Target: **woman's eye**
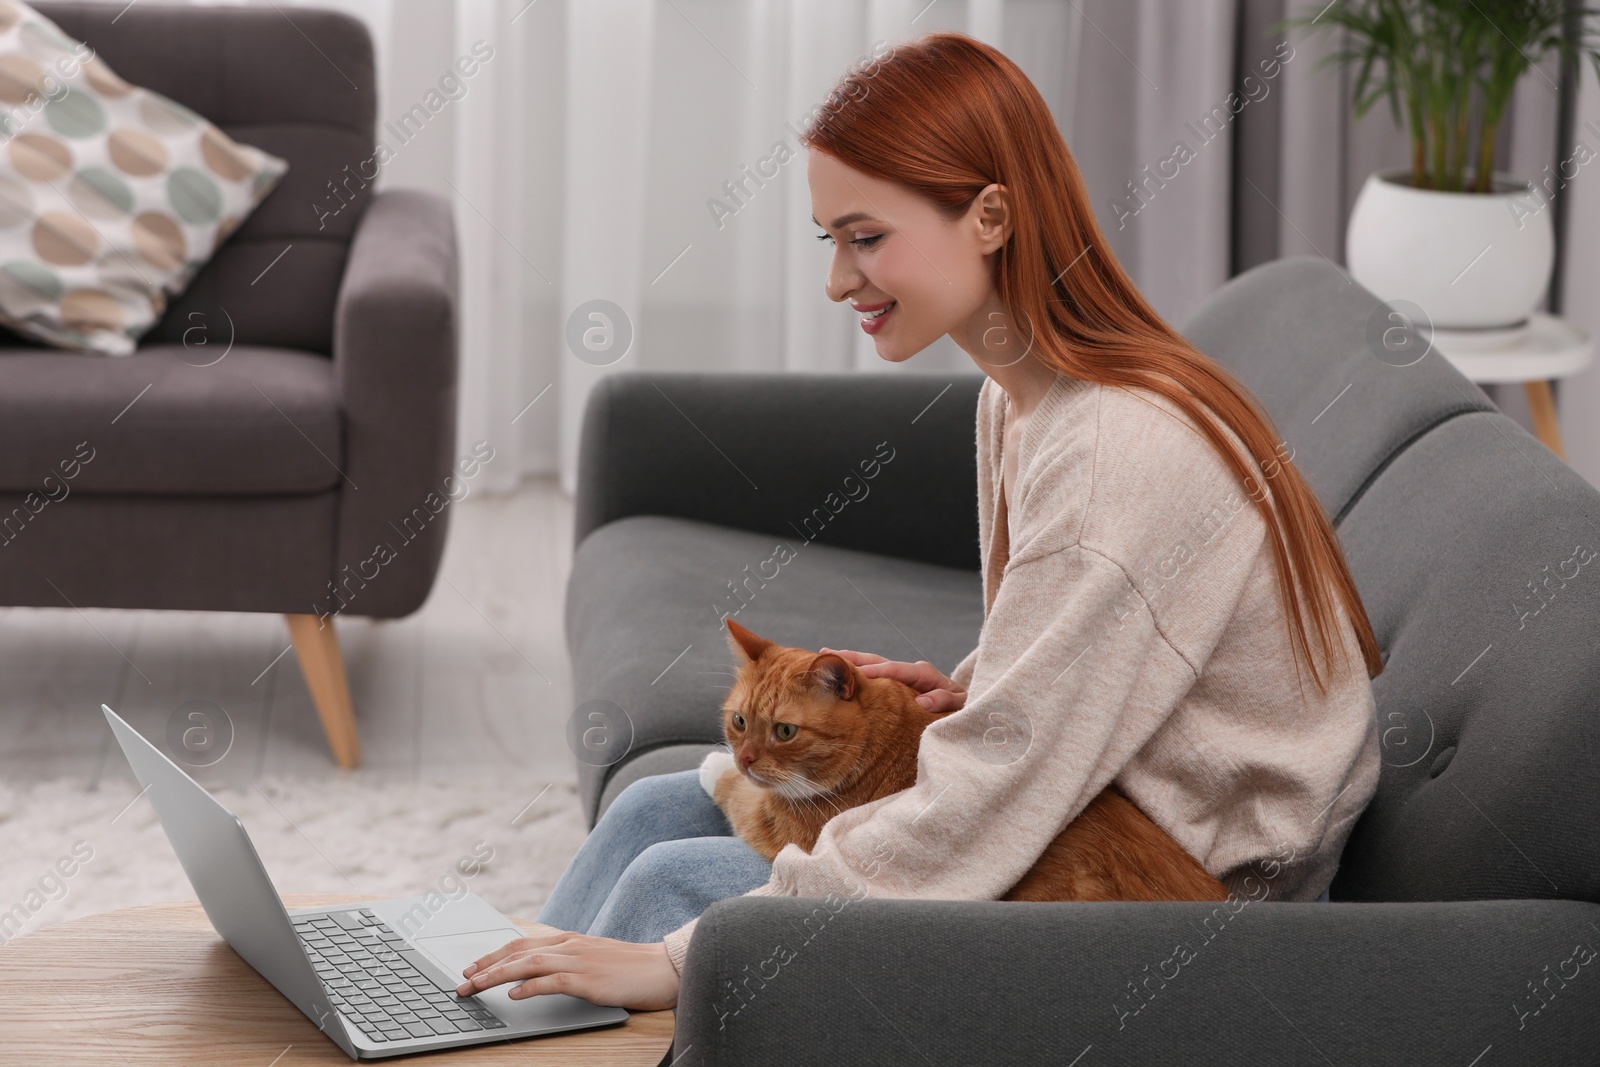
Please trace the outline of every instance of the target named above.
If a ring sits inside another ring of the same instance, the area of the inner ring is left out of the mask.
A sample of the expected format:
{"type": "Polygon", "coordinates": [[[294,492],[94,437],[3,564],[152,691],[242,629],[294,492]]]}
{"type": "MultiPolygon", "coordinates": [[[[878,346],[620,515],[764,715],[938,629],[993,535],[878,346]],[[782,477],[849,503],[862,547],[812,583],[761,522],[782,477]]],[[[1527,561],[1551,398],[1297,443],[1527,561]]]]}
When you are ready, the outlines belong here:
{"type": "Polygon", "coordinates": [[[797,725],[790,723],[778,723],[775,728],[775,732],[778,738],[785,741],[790,740],[797,734],[797,725]]]}
{"type": "MultiPolygon", "coordinates": [[[[871,248],[882,239],[883,235],[872,235],[865,237],[853,239],[850,243],[866,248],[871,248]]],[[[831,242],[834,240],[830,234],[824,234],[817,235],[818,240],[831,242]]]]}

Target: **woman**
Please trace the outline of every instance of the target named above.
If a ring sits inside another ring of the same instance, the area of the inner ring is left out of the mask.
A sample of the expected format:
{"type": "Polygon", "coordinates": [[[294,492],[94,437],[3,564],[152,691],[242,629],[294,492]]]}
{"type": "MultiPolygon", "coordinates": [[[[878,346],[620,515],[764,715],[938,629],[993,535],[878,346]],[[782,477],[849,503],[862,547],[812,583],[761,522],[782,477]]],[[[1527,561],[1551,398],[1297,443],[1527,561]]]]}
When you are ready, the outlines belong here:
{"type": "Polygon", "coordinates": [[[1233,891],[1255,899],[1324,900],[1349,830],[1376,790],[1380,760],[1372,685],[1384,662],[1330,522],[1249,391],[1160,319],[1109,253],[1074,162],[1037,90],[1001,52],[960,34],[937,33],[902,46],[841,81],[804,135],[815,220],[835,247],[826,293],[855,307],[881,358],[900,363],[948,333],[986,374],[977,415],[980,540],[986,613],[979,645],[947,677],[931,665],[842,650],[863,674],[905,680],[929,709],[949,713],[922,734],[915,786],[831,818],[810,854],[789,845],[770,866],[732,833],[693,771],[641,779],[617,796],[559,883],[540,920],[570,933],[516,940],[467,968],[462,993],[516,980],[515,996],[557,991],[632,1009],[672,1007],[695,918],[711,901],[739,894],[998,900],[1070,820],[1111,781],[1233,891]]]}

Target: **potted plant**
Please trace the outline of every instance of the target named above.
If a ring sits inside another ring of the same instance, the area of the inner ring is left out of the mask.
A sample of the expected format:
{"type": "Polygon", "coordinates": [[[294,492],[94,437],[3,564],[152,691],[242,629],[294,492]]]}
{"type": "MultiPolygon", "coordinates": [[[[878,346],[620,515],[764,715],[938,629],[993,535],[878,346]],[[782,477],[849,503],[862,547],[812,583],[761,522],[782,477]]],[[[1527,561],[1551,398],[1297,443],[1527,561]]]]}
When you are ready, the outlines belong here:
{"type": "MultiPolygon", "coordinates": [[[[1600,57],[1586,19],[1600,10],[1559,0],[1336,0],[1318,12],[1281,21],[1273,32],[1297,27],[1342,29],[1342,46],[1317,64],[1354,66],[1353,112],[1359,119],[1381,98],[1388,98],[1396,124],[1408,130],[1412,146],[1410,166],[1369,174],[1354,206],[1347,231],[1346,260],[1354,279],[1385,301],[1403,298],[1419,306],[1435,328],[1491,331],[1501,341],[1525,329],[1547,286],[1554,261],[1554,229],[1532,182],[1496,170],[1496,136],[1518,80],[1554,49],[1569,58],[1586,53],[1600,75],[1600,57]],[[1564,32],[1569,13],[1581,29],[1575,36],[1564,32]]],[[[1578,166],[1596,156],[1585,144],[1571,165],[1578,166]]]]}

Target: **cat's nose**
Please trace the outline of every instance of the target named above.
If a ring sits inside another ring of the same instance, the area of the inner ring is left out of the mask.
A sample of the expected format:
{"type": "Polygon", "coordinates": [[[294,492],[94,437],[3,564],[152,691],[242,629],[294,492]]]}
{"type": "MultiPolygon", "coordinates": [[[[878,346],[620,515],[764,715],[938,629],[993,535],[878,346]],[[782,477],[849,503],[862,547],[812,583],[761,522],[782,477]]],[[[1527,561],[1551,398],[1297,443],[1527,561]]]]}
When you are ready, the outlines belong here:
{"type": "Polygon", "coordinates": [[[755,760],[756,756],[752,753],[741,753],[737,758],[746,766],[752,765],[755,760]]]}

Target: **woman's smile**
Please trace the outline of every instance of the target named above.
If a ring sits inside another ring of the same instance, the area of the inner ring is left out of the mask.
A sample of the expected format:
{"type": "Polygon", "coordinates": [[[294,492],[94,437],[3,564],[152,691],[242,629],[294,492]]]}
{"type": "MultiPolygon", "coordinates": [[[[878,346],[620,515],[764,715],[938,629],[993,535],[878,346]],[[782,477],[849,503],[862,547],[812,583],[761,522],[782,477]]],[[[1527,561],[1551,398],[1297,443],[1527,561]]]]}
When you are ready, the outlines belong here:
{"type": "Polygon", "coordinates": [[[863,330],[870,335],[877,333],[883,326],[889,314],[896,305],[893,300],[884,303],[862,306],[856,306],[856,310],[864,313],[860,321],[863,330]]]}

